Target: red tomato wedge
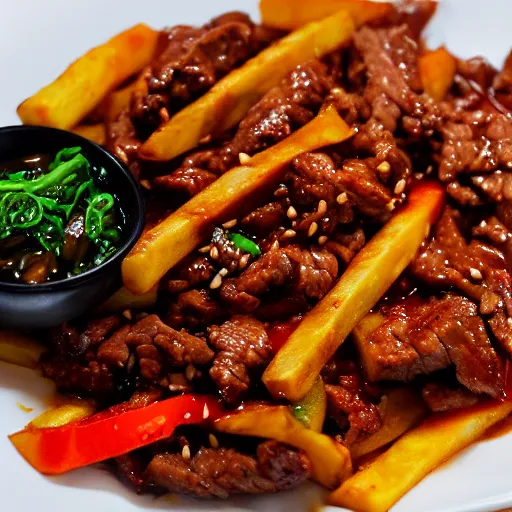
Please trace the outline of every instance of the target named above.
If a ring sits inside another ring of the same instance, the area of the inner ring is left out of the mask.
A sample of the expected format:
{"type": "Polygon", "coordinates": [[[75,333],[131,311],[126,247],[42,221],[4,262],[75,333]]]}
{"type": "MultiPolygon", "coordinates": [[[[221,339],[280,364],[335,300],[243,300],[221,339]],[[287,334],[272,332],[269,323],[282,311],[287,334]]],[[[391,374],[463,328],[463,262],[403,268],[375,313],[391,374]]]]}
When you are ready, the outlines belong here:
{"type": "Polygon", "coordinates": [[[35,469],[44,474],[55,475],[121,455],[170,436],[178,426],[186,424],[197,424],[207,421],[213,421],[222,416],[224,412],[216,399],[212,397],[197,395],[183,395],[158,402],[142,408],[131,409],[128,404],[122,404],[79,421],[55,428],[37,428],[30,425],[23,430],[8,437],[18,451],[35,469]]]}

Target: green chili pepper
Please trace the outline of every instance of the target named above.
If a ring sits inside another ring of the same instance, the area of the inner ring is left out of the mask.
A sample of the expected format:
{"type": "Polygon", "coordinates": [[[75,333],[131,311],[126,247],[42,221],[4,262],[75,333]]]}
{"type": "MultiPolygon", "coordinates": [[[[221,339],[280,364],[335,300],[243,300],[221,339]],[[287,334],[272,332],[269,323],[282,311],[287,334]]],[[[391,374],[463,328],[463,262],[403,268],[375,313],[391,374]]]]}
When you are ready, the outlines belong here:
{"type": "Polygon", "coordinates": [[[242,235],[237,233],[227,233],[227,238],[232,241],[234,246],[244,252],[249,253],[252,257],[256,257],[261,255],[261,250],[259,246],[255,243],[249,239],[242,235]]]}

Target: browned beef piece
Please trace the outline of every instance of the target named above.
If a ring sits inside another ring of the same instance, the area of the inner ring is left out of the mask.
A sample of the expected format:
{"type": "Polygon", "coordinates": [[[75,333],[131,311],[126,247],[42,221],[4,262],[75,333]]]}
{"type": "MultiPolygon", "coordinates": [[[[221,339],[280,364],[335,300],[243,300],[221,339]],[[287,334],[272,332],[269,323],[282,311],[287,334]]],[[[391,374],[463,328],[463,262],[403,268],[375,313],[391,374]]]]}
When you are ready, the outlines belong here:
{"type": "Polygon", "coordinates": [[[452,388],[442,384],[433,382],[425,385],[422,391],[422,395],[424,400],[432,412],[439,412],[470,407],[479,402],[480,398],[466,389],[462,388],[452,388]]]}
{"type": "Polygon", "coordinates": [[[244,230],[259,236],[265,236],[278,228],[284,221],[286,212],[282,204],[278,202],[271,202],[255,210],[242,219],[241,224],[244,230]]]}
{"type": "Polygon", "coordinates": [[[139,359],[140,371],[142,376],[150,381],[158,378],[163,367],[164,363],[173,366],[183,366],[189,364],[205,365],[212,360],[214,354],[204,339],[192,335],[183,330],[177,331],[166,325],[155,315],[149,315],[135,324],[126,338],[126,345],[134,348],[139,359]]]}
{"type": "Polygon", "coordinates": [[[418,88],[418,77],[416,68],[417,48],[413,38],[407,33],[408,27],[394,27],[389,30],[377,30],[367,27],[362,28],[354,35],[354,44],[362,55],[364,62],[367,67],[367,73],[369,80],[398,105],[406,114],[412,114],[419,105],[419,98],[411,89],[410,84],[418,88]],[[402,44],[398,47],[392,48],[390,42],[391,38],[402,44]]]}
{"type": "Polygon", "coordinates": [[[117,331],[109,338],[100,345],[97,352],[97,358],[100,363],[104,363],[110,367],[114,367],[123,368],[127,363],[130,356],[130,351],[126,343],[126,339],[131,329],[130,325],[126,325],[117,331]]]}
{"type": "Polygon", "coordinates": [[[338,425],[344,431],[348,428],[344,438],[344,443],[351,444],[363,436],[371,434],[380,429],[382,425],[380,414],[376,405],[372,403],[372,399],[367,392],[365,385],[361,377],[352,365],[339,365],[334,358],[329,364],[324,375],[329,382],[336,382],[336,385],[330,384],[325,385],[328,403],[328,414],[338,425]]]}
{"type": "Polygon", "coordinates": [[[269,147],[280,141],[311,120],[320,108],[334,83],[328,68],[324,63],[314,60],[299,66],[282,80],[281,84],[268,92],[257,104],[252,107],[239,125],[233,138],[219,147],[212,149],[198,151],[186,157],[180,168],[168,176],[164,176],[155,180],[155,185],[180,191],[186,189],[193,191],[197,189],[197,183],[204,181],[204,171],[218,175],[239,164],[239,153],[252,155],[269,147]],[[189,185],[184,184],[185,179],[189,180],[189,185]]]}
{"type": "Polygon", "coordinates": [[[148,94],[135,94],[132,108],[132,117],[140,133],[146,136],[158,127],[161,121],[160,111],[163,107],[172,114],[206,92],[221,78],[268,43],[257,38],[255,27],[247,15],[240,13],[220,17],[200,28],[185,26],[176,26],[161,33],[160,47],[165,47],[147,72],[148,94]]]}
{"type": "Polygon", "coordinates": [[[264,367],[270,360],[272,353],[270,342],[264,326],[261,322],[252,317],[244,316],[235,316],[220,326],[213,326],[209,328],[209,342],[219,351],[210,370],[210,375],[217,386],[223,399],[230,404],[236,404],[249,387],[250,381],[249,369],[264,367]]]}
{"type": "Polygon", "coordinates": [[[111,122],[107,122],[106,126],[107,130],[106,147],[117,157],[126,164],[130,165],[130,169],[136,178],[139,176],[139,165],[135,162],[141,143],[141,141],[137,134],[128,110],[124,110],[118,118],[111,122]]]}
{"type": "Polygon", "coordinates": [[[153,183],[159,188],[174,191],[179,193],[181,192],[190,197],[195,195],[207,187],[217,179],[217,175],[211,172],[194,167],[189,168],[181,168],[175,171],[173,174],[160,176],[154,178],[153,183]]]}
{"type": "Polygon", "coordinates": [[[494,397],[501,396],[503,385],[503,364],[491,344],[486,332],[484,323],[477,313],[477,306],[466,298],[455,295],[448,295],[441,299],[432,298],[427,301],[415,298],[398,303],[385,312],[386,318],[385,322],[371,334],[365,345],[361,360],[371,380],[398,380],[407,381],[419,374],[428,374],[447,367],[454,363],[458,381],[474,393],[486,393],[494,397]]]}
{"type": "Polygon", "coordinates": [[[116,390],[112,373],[107,365],[92,361],[82,364],[73,361],[60,359],[52,355],[48,356],[44,356],[41,362],[42,371],[44,376],[54,381],[58,389],[65,392],[74,393],[81,396],[92,396],[103,400],[111,396],[116,390]]]}
{"type": "Polygon", "coordinates": [[[217,271],[209,257],[205,255],[201,255],[185,260],[171,277],[167,284],[168,291],[172,293],[179,293],[193,288],[210,281],[213,278],[217,271]]]}
{"type": "Polygon", "coordinates": [[[145,472],[146,466],[139,456],[136,453],[132,452],[114,458],[113,461],[115,467],[115,471],[119,478],[126,483],[138,493],[141,493],[145,490],[146,484],[145,472]]]}
{"type": "Polygon", "coordinates": [[[503,67],[502,71],[497,74],[494,78],[492,85],[494,91],[498,93],[503,93],[512,94],[512,50],[508,55],[503,67]]]}
{"type": "MultiPolygon", "coordinates": [[[[115,391],[115,387],[112,372],[108,365],[95,359],[95,351],[123,321],[117,315],[90,321],[82,332],[68,324],[64,324],[52,330],[49,337],[51,352],[43,357],[41,364],[44,375],[55,382],[59,390],[90,396],[102,398],[112,395],[115,391]]],[[[125,362],[124,356],[121,361],[125,362]]]]}
{"type": "Polygon", "coordinates": [[[259,297],[271,290],[286,286],[291,288],[293,294],[303,295],[309,298],[320,299],[329,291],[338,275],[338,264],[335,256],[323,249],[312,248],[308,250],[295,245],[291,245],[287,247],[270,250],[252,264],[238,277],[225,280],[221,288],[221,297],[235,311],[248,313],[255,310],[260,304],[259,297]]]}
{"type": "Polygon", "coordinates": [[[481,314],[490,316],[489,323],[495,336],[507,351],[512,354],[512,321],[508,321],[512,314],[512,280],[506,269],[507,265],[504,255],[499,249],[475,240],[467,244],[459,226],[462,222],[461,213],[447,206],[436,226],[433,238],[422,252],[416,257],[411,266],[413,274],[431,286],[437,286],[444,290],[448,287],[457,288],[479,303],[479,309],[481,314]]]}
{"type": "Polygon", "coordinates": [[[154,457],[147,470],[147,478],[154,484],[173,493],[186,494],[201,498],[225,498],[235,494],[255,494],[275,492],[296,487],[310,476],[310,463],[302,453],[270,441],[259,445],[256,458],[239,453],[232,449],[221,448],[217,450],[201,448],[191,460],[185,459],[179,454],[159,454],[154,457]]]}
{"type": "Polygon", "coordinates": [[[166,319],[167,323],[174,328],[180,328],[185,327],[192,329],[212,324],[223,320],[226,314],[218,302],[211,297],[209,291],[205,289],[194,289],[180,294],[176,300],[171,303],[166,319]]]}

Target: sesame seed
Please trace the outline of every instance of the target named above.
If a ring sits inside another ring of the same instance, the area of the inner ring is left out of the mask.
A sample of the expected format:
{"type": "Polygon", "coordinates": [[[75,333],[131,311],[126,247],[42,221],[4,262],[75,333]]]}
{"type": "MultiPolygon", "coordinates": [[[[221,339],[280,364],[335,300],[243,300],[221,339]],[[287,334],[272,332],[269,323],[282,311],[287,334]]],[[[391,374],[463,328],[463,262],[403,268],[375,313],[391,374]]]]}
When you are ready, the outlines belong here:
{"type": "Polygon", "coordinates": [[[298,215],[296,209],[292,206],[290,206],[287,211],[287,217],[291,220],[296,219],[298,215]]]}
{"type": "Polygon", "coordinates": [[[132,318],[132,314],[131,310],[127,309],[123,311],[122,314],[127,320],[131,321],[133,317],[132,318]]]}
{"type": "Polygon", "coordinates": [[[141,186],[148,190],[151,190],[152,188],[152,186],[148,179],[143,179],[139,182],[141,186]]]}
{"type": "Polygon", "coordinates": [[[396,184],[394,191],[394,192],[395,195],[399,195],[403,193],[405,189],[406,185],[406,183],[405,179],[400,179],[396,184]]]}
{"type": "Polygon", "coordinates": [[[343,90],[340,88],[336,87],[332,89],[331,88],[330,94],[334,96],[339,96],[343,94],[343,90]]]}
{"type": "Polygon", "coordinates": [[[228,229],[229,229],[233,227],[237,224],[238,220],[237,219],[233,219],[221,225],[225,228],[228,229]]]}
{"type": "Polygon", "coordinates": [[[391,169],[389,162],[385,161],[383,161],[377,166],[377,170],[382,173],[385,174],[389,173],[391,169]]]}
{"type": "Polygon", "coordinates": [[[217,439],[214,435],[210,433],[209,436],[209,440],[210,444],[213,449],[217,449],[219,447],[219,443],[217,439]]]}
{"type": "Polygon", "coordinates": [[[213,279],[210,284],[210,289],[218,289],[222,284],[222,277],[219,272],[213,279]]]}
{"type": "Polygon", "coordinates": [[[327,209],[327,205],[326,201],[322,199],[322,200],[319,201],[317,211],[319,215],[322,215],[326,213],[327,209]]]}
{"type": "Polygon", "coordinates": [[[308,230],[308,236],[310,237],[314,235],[317,232],[318,228],[318,224],[315,222],[313,222],[310,226],[308,230]]]}
{"type": "Polygon", "coordinates": [[[245,254],[239,261],[238,266],[242,269],[246,267],[248,263],[250,258],[250,254],[245,254]]]}
{"type": "Polygon", "coordinates": [[[190,449],[188,445],[185,445],[182,450],[182,457],[187,460],[188,460],[191,458],[191,454],[190,449]]]}
{"type": "Polygon", "coordinates": [[[237,156],[239,156],[239,160],[241,165],[246,165],[250,162],[251,158],[248,154],[242,152],[237,156]]]}
{"type": "Polygon", "coordinates": [[[278,250],[280,248],[279,243],[278,239],[277,241],[276,239],[272,244],[270,248],[270,250],[278,250]]]}
{"type": "Polygon", "coordinates": [[[340,194],[339,194],[336,199],[337,203],[341,205],[342,204],[346,203],[348,201],[348,197],[346,193],[344,192],[340,194]]]}
{"type": "Polygon", "coordinates": [[[189,419],[191,418],[191,414],[192,413],[188,412],[184,414],[184,419],[189,419]]]}
{"type": "Polygon", "coordinates": [[[216,246],[212,246],[210,250],[210,257],[215,260],[217,260],[219,256],[219,252],[217,247],[216,246]]]}
{"type": "Polygon", "coordinates": [[[285,239],[292,238],[295,236],[296,236],[296,231],[292,229],[288,229],[281,235],[281,239],[285,239]]]}
{"type": "Polygon", "coordinates": [[[320,236],[318,239],[318,243],[321,245],[325,244],[327,242],[328,238],[327,236],[320,236]]]}
{"type": "Polygon", "coordinates": [[[164,107],[163,107],[159,110],[159,114],[162,121],[163,122],[165,123],[169,121],[170,117],[168,110],[164,107]]]}
{"type": "Polygon", "coordinates": [[[470,268],[470,274],[473,279],[478,280],[482,280],[483,278],[482,274],[478,269],[474,268],[470,268]]]}
{"type": "Polygon", "coordinates": [[[203,410],[203,419],[207,419],[209,416],[209,409],[207,405],[208,404],[205,404],[203,410]]]}
{"type": "Polygon", "coordinates": [[[218,274],[222,277],[225,277],[228,273],[228,269],[226,268],[222,268],[219,272],[218,274]]]}
{"type": "Polygon", "coordinates": [[[195,375],[196,371],[195,367],[191,364],[189,364],[186,368],[185,373],[185,377],[188,379],[186,380],[192,381],[195,375]]]}
{"type": "Polygon", "coordinates": [[[482,220],[480,224],[480,227],[485,228],[487,226],[487,222],[484,220],[482,220]]]}
{"type": "Polygon", "coordinates": [[[386,205],[386,209],[389,211],[393,211],[395,207],[395,199],[391,199],[386,205]]]}
{"type": "Polygon", "coordinates": [[[425,172],[427,175],[431,174],[433,170],[433,166],[431,165],[429,165],[426,170],[425,172]]]}
{"type": "Polygon", "coordinates": [[[210,252],[211,246],[212,245],[206,245],[208,246],[201,247],[198,251],[201,253],[206,253],[210,252]]]}

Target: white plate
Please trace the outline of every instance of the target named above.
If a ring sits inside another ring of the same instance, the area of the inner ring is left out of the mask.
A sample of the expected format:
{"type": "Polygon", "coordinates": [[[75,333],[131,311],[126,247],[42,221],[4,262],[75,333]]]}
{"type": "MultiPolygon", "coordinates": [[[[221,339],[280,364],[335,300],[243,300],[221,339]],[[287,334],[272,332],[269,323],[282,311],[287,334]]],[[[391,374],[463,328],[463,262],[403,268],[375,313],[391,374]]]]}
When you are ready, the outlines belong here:
{"type": "MultiPolygon", "coordinates": [[[[2,0],[2,11],[0,15],[0,125],[18,124],[14,109],[19,102],[53,79],[75,58],[92,46],[105,40],[130,25],[142,21],[157,27],[182,23],[201,23],[216,15],[231,9],[241,9],[257,16],[257,0],[84,0],[2,0]]],[[[0,363],[0,512],[31,512],[35,510],[58,512],[89,512],[135,511],[140,509],[186,511],[240,510],[298,512],[311,510],[311,506],[319,501],[319,490],[311,484],[301,491],[275,496],[235,499],[228,502],[200,502],[178,498],[164,499],[137,496],[128,491],[112,476],[96,468],[89,468],[56,478],[45,478],[30,468],[15,451],[5,436],[19,429],[44,407],[44,400],[51,396],[52,386],[28,371],[0,363]],[[24,405],[36,408],[29,415],[16,405],[18,401],[24,405]]],[[[512,435],[475,445],[426,479],[397,504],[393,512],[434,512],[493,511],[512,505],[512,435]]],[[[512,43],[509,24],[512,17],[512,3],[508,0],[443,0],[438,13],[429,30],[429,39],[433,45],[444,43],[457,54],[463,57],[479,54],[486,55],[497,67],[501,64],[512,43]]]]}

